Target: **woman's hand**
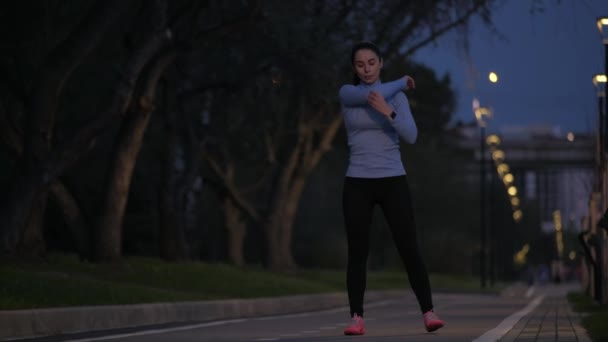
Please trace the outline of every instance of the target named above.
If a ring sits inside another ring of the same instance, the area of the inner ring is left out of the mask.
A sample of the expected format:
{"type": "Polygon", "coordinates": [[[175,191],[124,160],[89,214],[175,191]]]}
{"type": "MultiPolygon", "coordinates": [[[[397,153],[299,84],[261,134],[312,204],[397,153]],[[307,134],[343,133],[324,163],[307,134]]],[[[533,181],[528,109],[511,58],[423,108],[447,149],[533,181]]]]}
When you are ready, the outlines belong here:
{"type": "Polygon", "coordinates": [[[413,78],[407,75],[405,76],[404,76],[406,83],[406,89],[404,90],[415,89],[415,82],[413,78]]]}
{"type": "Polygon", "coordinates": [[[388,118],[390,118],[390,116],[393,111],[392,107],[389,106],[385,100],[382,95],[375,91],[371,91],[368,96],[368,104],[377,111],[384,115],[388,118]]]}

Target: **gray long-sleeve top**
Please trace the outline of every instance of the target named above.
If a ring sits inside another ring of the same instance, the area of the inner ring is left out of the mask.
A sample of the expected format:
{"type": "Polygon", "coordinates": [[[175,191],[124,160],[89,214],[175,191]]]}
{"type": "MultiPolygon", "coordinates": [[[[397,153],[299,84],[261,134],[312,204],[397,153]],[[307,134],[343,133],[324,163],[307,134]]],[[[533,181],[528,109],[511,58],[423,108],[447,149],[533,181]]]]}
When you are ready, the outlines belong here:
{"type": "Polygon", "coordinates": [[[395,81],[384,83],[378,81],[372,84],[343,85],[339,92],[339,98],[344,119],[350,153],[349,163],[346,176],[361,178],[376,178],[397,176],[406,174],[401,158],[399,147],[399,136],[408,143],[413,144],[417,138],[418,131],[410,109],[408,99],[402,91],[406,88],[406,80],[402,78],[395,81]],[[393,109],[396,114],[395,118],[391,120],[371,107],[367,101],[368,94],[373,90],[379,92],[393,109]]]}

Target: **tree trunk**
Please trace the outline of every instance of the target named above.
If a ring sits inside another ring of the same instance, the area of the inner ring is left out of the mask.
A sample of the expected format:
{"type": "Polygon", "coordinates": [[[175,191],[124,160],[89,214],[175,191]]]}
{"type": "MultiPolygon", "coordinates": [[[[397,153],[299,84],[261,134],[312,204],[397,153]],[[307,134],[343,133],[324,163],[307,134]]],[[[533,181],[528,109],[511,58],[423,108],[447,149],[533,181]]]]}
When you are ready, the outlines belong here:
{"type": "Polygon", "coordinates": [[[281,255],[286,253],[282,250],[278,235],[280,232],[278,224],[274,223],[273,224],[271,220],[264,228],[266,236],[267,267],[272,270],[279,271],[290,268],[284,264],[284,260],[281,255]]]}
{"type": "Polygon", "coordinates": [[[245,265],[245,261],[243,253],[244,243],[246,235],[246,224],[241,217],[240,210],[236,207],[234,203],[230,198],[226,197],[224,200],[224,210],[225,222],[228,233],[228,253],[230,261],[233,264],[240,267],[245,265]]]}
{"type": "Polygon", "coordinates": [[[315,131],[312,127],[319,126],[308,122],[300,122],[298,129],[299,139],[281,173],[272,203],[270,218],[266,226],[269,250],[269,267],[275,269],[292,269],[298,267],[293,257],[291,245],[293,233],[293,224],[295,220],[300,199],[310,173],[317,166],[324,154],[330,150],[331,144],[342,122],[341,116],[337,115],[321,129],[319,137],[315,136],[315,131]],[[319,143],[315,146],[314,141],[318,139],[319,143]]]}
{"type": "Polygon", "coordinates": [[[29,217],[25,226],[21,240],[19,243],[17,251],[18,255],[26,259],[36,259],[42,257],[46,252],[46,245],[42,228],[43,226],[46,207],[47,203],[48,193],[45,192],[39,196],[34,203],[34,206],[30,212],[29,217]]]}
{"type": "Polygon", "coordinates": [[[22,239],[24,234],[25,228],[42,188],[44,187],[44,174],[42,170],[37,174],[20,174],[13,183],[8,195],[3,198],[4,202],[0,208],[0,227],[2,227],[2,254],[9,255],[14,255],[17,251],[18,245],[22,239]]]}
{"type": "Polygon", "coordinates": [[[107,190],[99,225],[96,253],[98,261],[115,261],[121,258],[122,242],[122,225],[134,168],[142,145],[144,135],[152,112],[157,86],[161,76],[176,56],[174,51],[164,51],[150,66],[145,78],[142,82],[142,92],[132,113],[124,120],[119,133],[115,154],[110,167],[107,190]]]}
{"type": "Polygon", "coordinates": [[[296,268],[297,264],[293,258],[292,247],[293,225],[295,220],[299,203],[306,181],[308,174],[297,174],[280,202],[282,204],[274,208],[275,212],[271,215],[272,219],[270,220],[266,229],[268,233],[268,245],[272,247],[269,249],[269,266],[271,269],[284,270],[291,270],[296,268]]]}
{"type": "MultiPolygon", "coordinates": [[[[53,200],[55,201],[62,212],[64,219],[70,230],[73,238],[76,244],[76,249],[81,259],[91,259],[90,243],[88,229],[78,204],[64,184],[59,181],[56,181],[51,184],[50,191],[53,200]]],[[[8,120],[2,106],[0,104],[0,135],[16,159],[19,160],[23,158],[23,142],[21,136],[8,120]]]]}
{"type": "Polygon", "coordinates": [[[116,146],[113,160],[111,161],[108,179],[105,189],[107,189],[97,232],[96,259],[100,261],[117,261],[122,256],[122,224],[132,178],[133,171],[142,143],[145,131],[152,113],[148,111],[139,111],[131,114],[123,121],[116,146]]]}
{"type": "Polygon", "coordinates": [[[55,201],[62,212],[64,219],[70,231],[76,246],[75,246],[81,260],[91,260],[92,258],[91,241],[89,231],[89,227],[76,200],[65,186],[65,185],[57,181],[51,184],[50,191],[53,200],[55,201]]]}
{"type": "Polygon", "coordinates": [[[292,241],[294,225],[300,200],[305,186],[308,175],[298,174],[293,182],[288,195],[286,197],[283,210],[283,213],[281,217],[282,225],[281,224],[282,232],[280,236],[281,252],[282,257],[289,261],[290,261],[290,266],[296,267],[296,263],[293,257],[292,250],[292,241]]]}

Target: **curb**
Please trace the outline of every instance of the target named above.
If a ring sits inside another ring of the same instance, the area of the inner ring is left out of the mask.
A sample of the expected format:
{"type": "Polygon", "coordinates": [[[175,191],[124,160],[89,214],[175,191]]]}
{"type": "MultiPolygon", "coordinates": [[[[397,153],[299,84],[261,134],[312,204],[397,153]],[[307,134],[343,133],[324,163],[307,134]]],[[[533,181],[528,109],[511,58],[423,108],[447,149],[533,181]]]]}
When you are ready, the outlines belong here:
{"type": "MultiPolygon", "coordinates": [[[[170,323],[189,322],[197,322],[285,314],[329,309],[349,305],[346,293],[330,293],[315,295],[301,295],[271,298],[215,300],[211,301],[164,303],[125,305],[91,306],[68,308],[34,309],[28,310],[0,311],[0,340],[11,339],[21,339],[54,335],[96,331],[170,323]]],[[[366,301],[378,301],[405,296],[405,291],[367,291],[366,301]]]]}

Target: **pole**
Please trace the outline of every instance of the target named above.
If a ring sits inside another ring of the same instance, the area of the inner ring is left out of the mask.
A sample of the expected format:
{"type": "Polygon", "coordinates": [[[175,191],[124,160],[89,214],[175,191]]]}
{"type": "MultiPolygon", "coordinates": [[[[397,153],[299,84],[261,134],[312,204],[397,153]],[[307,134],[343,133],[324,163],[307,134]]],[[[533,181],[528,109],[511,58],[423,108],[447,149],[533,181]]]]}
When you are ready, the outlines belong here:
{"type": "MultiPolygon", "coordinates": [[[[608,101],[604,101],[604,111],[603,109],[604,117],[604,125],[603,129],[604,135],[604,144],[606,144],[606,140],[605,136],[608,131],[608,123],[606,119],[606,115],[608,112],[608,101]]],[[[604,39],[605,57],[605,65],[604,74],[607,78],[608,76],[608,39],[604,39]]],[[[604,85],[603,94],[602,98],[603,96],[605,99],[607,88],[608,88],[608,84],[605,83],[604,85]]],[[[601,147],[604,152],[606,151],[606,145],[605,145],[601,147]]],[[[605,159],[603,155],[602,157],[604,159],[605,159]]]]}
{"type": "MultiPolygon", "coordinates": [[[[600,287],[600,294],[599,298],[600,304],[606,304],[604,294],[606,293],[605,282],[605,273],[608,272],[608,268],[606,264],[604,254],[605,252],[604,247],[606,243],[605,235],[604,235],[599,228],[596,233],[598,237],[602,237],[597,250],[597,255],[600,265],[600,271],[598,275],[600,279],[598,284],[600,287]]],[[[608,166],[606,162],[606,157],[605,153],[602,157],[604,162],[603,167],[603,187],[602,206],[601,210],[606,210],[608,203],[608,166]]],[[[603,114],[604,116],[604,143],[606,144],[608,129],[608,100],[607,96],[608,88],[608,83],[604,83],[603,92],[603,96],[602,96],[605,107],[603,114]]],[[[604,73],[605,77],[608,77],[608,37],[603,37],[605,62],[604,69],[604,73]]],[[[603,146],[604,154],[607,150],[607,146],[603,146]]]]}
{"type": "Polygon", "coordinates": [[[496,211],[495,208],[495,185],[496,173],[493,167],[491,158],[488,163],[490,172],[489,193],[488,201],[490,210],[489,208],[488,228],[487,230],[488,234],[487,238],[489,247],[488,250],[489,278],[489,283],[490,287],[494,286],[496,278],[496,269],[495,265],[496,259],[496,252],[495,250],[496,246],[495,239],[494,216],[496,211]]]}
{"type": "Polygon", "coordinates": [[[606,119],[604,109],[604,100],[603,102],[604,95],[604,91],[600,85],[598,88],[598,103],[599,127],[598,131],[600,148],[599,146],[599,152],[600,168],[602,168],[605,159],[606,145],[606,119]]]}
{"type": "Polygon", "coordinates": [[[486,232],[485,228],[486,226],[485,221],[486,217],[485,208],[485,128],[483,124],[480,127],[480,260],[479,258],[480,266],[480,285],[483,290],[486,286],[486,262],[485,258],[486,250],[486,232]]]}
{"type": "MultiPolygon", "coordinates": [[[[601,140],[602,145],[600,149],[601,153],[600,157],[602,176],[601,174],[602,185],[601,192],[602,196],[601,200],[602,210],[606,209],[608,205],[608,187],[606,173],[608,171],[608,167],[606,163],[607,140],[608,126],[608,102],[606,99],[606,93],[608,90],[608,83],[604,83],[603,89],[601,89],[600,100],[604,102],[604,107],[601,111],[603,124],[601,128],[602,134],[601,140]]],[[[603,39],[605,54],[605,64],[604,75],[608,78],[608,37],[603,39]]]]}
{"type": "Polygon", "coordinates": [[[604,103],[603,99],[604,97],[604,91],[599,83],[597,87],[598,107],[598,132],[597,130],[598,138],[598,152],[597,169],[598,175],[597,182],[597,190],[601,195],[600,202],[603,202],[604,190],[605,185],[604,182],[604,176],[605,146],[605,134],[606,130],[605,126],[604,103]]]}

